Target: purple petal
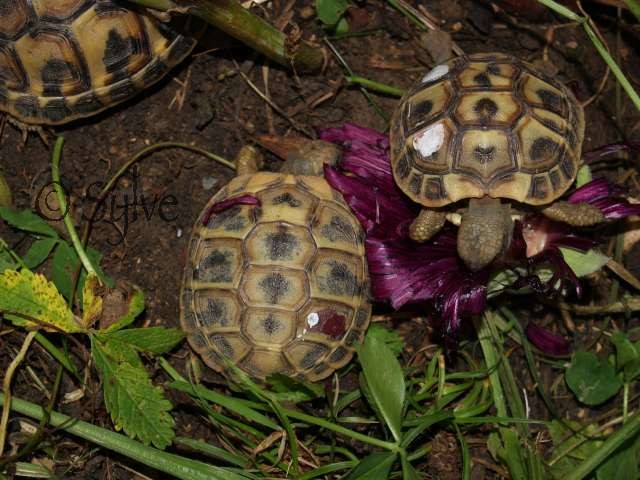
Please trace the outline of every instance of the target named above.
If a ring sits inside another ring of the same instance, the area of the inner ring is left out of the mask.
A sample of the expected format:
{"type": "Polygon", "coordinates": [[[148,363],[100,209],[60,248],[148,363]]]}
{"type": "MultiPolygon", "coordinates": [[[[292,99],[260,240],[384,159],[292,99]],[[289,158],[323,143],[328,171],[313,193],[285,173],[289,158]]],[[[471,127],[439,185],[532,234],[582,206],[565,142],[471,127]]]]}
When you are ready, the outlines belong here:
{"type": "Polygon", "coordinates": [[[207,225],[213,215],[221,213],[236,205],[260,205],[261,203],[257,197],[249,194],[239,196],[230,198],[216,203],[212,205],[202,218],[202,224],[207,225]]]}
{"type": "Polygon", "coordinates": [[[550,331],[539,326],[534,322],[530,321],[526,328],[526,334],[531,343],[540,350],[546,353],[557,356],[567,356],[571,351],[569,342],[562,336],[551,333],[550,331]]]}
{"type": "Polygon", "coordinates": [[[607,219],[617,219],[640,214],[640,204],[632,204],[623,198],[623,189],[619,186],[611,183],[603,178],[598,178],[588,183],[574,191],[568,198],[569,203],[578,203],[583,202],[588,203],[600,209],[607,219]]]}
{"type": "Polygon", "coordinates": [[[617,143],[605,145],[590,151],[583,154],[583,158],[585,162],[590,163],[598,160],[613,153],[622,152],[629,152],[631,153],[640,151],[640,141],[631,141],[626,143],[617,143]]]}

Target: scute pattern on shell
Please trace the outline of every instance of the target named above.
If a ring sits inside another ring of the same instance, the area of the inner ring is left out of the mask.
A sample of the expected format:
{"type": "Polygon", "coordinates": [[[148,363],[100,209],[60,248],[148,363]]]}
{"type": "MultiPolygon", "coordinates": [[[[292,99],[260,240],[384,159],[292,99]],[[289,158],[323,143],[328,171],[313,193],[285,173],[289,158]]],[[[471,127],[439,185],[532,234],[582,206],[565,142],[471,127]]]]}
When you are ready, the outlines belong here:
{"type": "Polygon", "coordinates": [[[394,176],[401,189],[413,200],[428,207],[439,207],[467,198],[488,196],[509,199],[535,205],[546,204],[561,196],[571,185],[577,174],[585,125],[583,110],[573,95],[566,87],[536,70],[532,65],[506,54],[490,53],[457,58],[434,69],[403,97],[391,121],[391,154],[394,176]]]}
{"type": "Polygon", "coordinates": [[[187,56],[195,44],[195,39],[176,34],[169,26],[161,24],[148,14],[113,0],[0,0],[0,109],[23,123],[55,125],[92,115],[129,98],[160,79],[174,66],[187,56]]]}
{"type": "Polygon", "coordinates": [[[323,378],[347,363],[352,357],[355,343],[361,341],[370,320],[368,273],[364,252],[364,231],[342,198],[332,190],[323,178],[262,172],[235,178],[211,199],[201,214],[191,239],[189,257],[184,276],[181,297],[181,323],[192,346],[210,367],[220,372],[225,372],[224,354],[252,376],[261,379],[278,372],[313,381],[323,378]],[[260,205],[236,205],[216,215],[207,216],[213,204],[245,194],[255,195],[260,201],[260,205]]]}

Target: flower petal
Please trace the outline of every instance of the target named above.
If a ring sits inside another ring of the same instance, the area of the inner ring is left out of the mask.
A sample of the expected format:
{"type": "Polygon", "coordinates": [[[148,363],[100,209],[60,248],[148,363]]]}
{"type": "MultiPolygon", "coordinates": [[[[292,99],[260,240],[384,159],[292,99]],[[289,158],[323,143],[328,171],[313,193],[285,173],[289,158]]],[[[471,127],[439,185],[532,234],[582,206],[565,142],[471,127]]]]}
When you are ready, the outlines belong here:
{"type": "Polygon", "coordinates": [[[557,356],[567,356],[571,351],[569,342],[562,336],[554,334],[548,330],[539,326],[534,322],[530,321],[526,328],[526,334],[531,343],[540,350],[546,353],[557,356]]]}

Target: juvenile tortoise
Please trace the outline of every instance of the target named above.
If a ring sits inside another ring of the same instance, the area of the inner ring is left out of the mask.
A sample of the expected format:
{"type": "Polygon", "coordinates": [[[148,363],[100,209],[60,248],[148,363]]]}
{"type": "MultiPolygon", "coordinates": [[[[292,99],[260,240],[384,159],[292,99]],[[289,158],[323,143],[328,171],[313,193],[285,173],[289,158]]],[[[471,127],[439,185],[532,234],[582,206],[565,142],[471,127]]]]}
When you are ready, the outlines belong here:
{"type": "Polygon", "coordinates": [[[588,204],[571,204],[557,200],[574,182],[578,170],[585,127],[583,109],[570,90],[524,61],[502,53],[486,53],[457,58],[434,68],[406,93],[394,113],[390,132],[392,168],[396,183],[412,199],[424,207],[410,227],[410,236],[417,241],[426,241],[438,232],[447,218],[460,221],[457,243],[458,253],[471,270],[480,270],[508,248],[513,226],[511,208],[518,210],[537,207],[548,217],[577,226],[593,225],[604,219],[600,210],[588,204]],[[462,215],[448,215],[446,207],[453,205],[462,208],[462,215]]]}
{"type": "MultiPolygon", "coordinates": [[[[181,324],[191,345],[212,369],[225,374],[223,354],[250,375],[261,380],[276,372],[311,381],[322,379],[347,363],[352,357],[355,345],[361,341],[370,321],[368,275],[364,249],[364,232],[339,193],[333,190],[322,177],[284,173],[245,173],[255,168],[253,147],[243,147],[237,159],[239,176],[233,179],[210,200],[200,215],[193,230],[181,293],[181,324]]],[[[322,162],[308,162],[316,146],[312,146],[286,162],[287,171],[308,172],[311,166],[317,176],[322,172],[322,162]]]]}
{"type": "Polygon", "coordinates": [[[188,55],[196,43],[193,37],[181,35],[145,11],[116,0],[0,0],[0,110],[9,114],[10,118],[27,125],[56,125],[92,115],[132,97],[140,91],[161,79],[169,70],[188,55]]]}

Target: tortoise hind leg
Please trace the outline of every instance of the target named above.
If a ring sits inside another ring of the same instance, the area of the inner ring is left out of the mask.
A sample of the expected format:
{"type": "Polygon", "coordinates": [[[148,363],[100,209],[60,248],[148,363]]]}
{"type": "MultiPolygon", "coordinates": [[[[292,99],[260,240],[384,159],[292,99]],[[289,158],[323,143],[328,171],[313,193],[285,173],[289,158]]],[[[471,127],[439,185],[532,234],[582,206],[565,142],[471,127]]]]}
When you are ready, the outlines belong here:
{"type": "Polygon", "coordinates": [[[262,155],[253,145],[243,145],[235,156],[236,175],[241,175],[257,173],[262,166],[264,160],[262,155]]]}
{"type": "Polygon", "coordinates": [[[562,222],[579,227],[586,227],[595,225],[605,220],[605,217],[601,210],[594,206],[585,202],[573,204],[565,201],[558,201],[543,209],[542,213],[549,218],[556,221],[562,222]]]}
{"type": "Polygon", "coordinates": [[[428,240],[441,230],[445,223],[446,219],[446,215],[444,212],[423,208],[412,223],[409,229],[409,235],[412,240],[419,242],[424,242],[428,240]]]}

